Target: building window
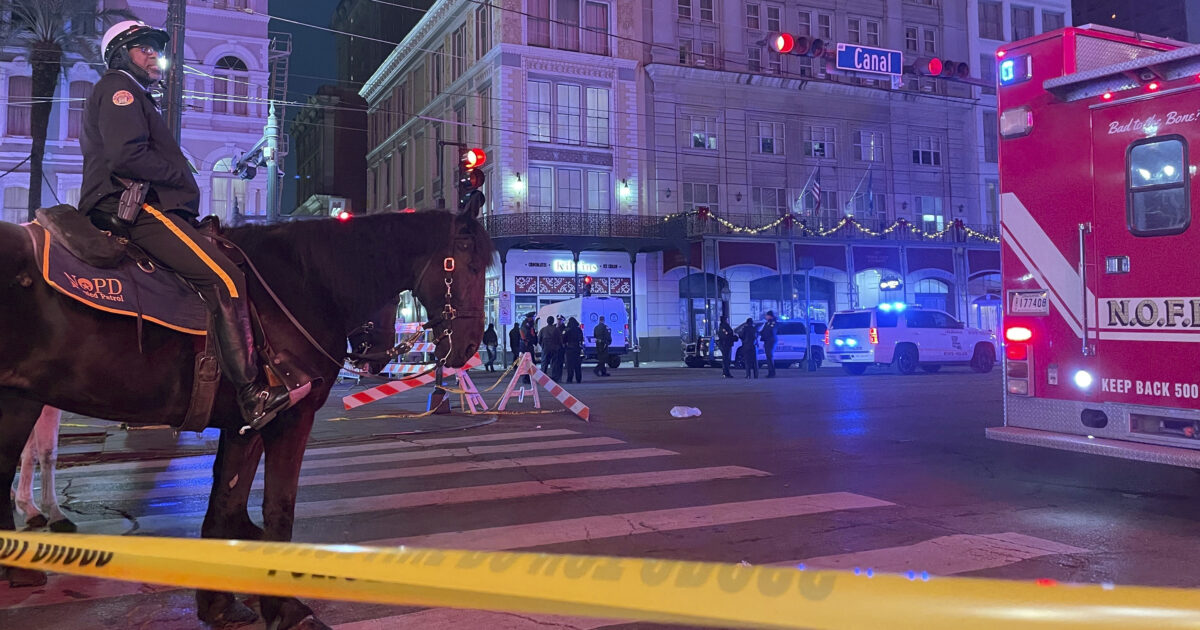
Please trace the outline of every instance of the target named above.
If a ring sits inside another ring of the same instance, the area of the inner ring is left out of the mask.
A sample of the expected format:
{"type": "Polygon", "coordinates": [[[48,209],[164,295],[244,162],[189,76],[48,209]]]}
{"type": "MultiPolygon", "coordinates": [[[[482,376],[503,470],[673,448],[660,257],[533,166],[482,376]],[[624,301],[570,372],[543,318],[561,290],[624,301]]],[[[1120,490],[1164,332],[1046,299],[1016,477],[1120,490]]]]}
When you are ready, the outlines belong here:
{"type": "Polygon", "coordinates": [[[397,156],[395,180],[396,196],[398,201],[397,208],[406,202],[408,194],[406,173],[407,171],[407,146],[403,146],[398,150],[397,156]]]}
{"type": "Polygon", "coordinates": [[[580,25],[580,9],[579,0],[555,0],[555,12],[553,25],[554,35],[553,47],[560,49],[578,51],[580,35],[579,29],[580,25]]]}
{"type": "Polygon", "coordinates": [[[985,183],[985,218],[987,225],[994,228],[998,226],[999,208],[999,184],[997,180],[987,180],[985,183]]]}
{"type": "Polygon", "coordinates": [[[32,87],[31,77],[21,76],[10,76],[8,81],[7,135],[26,137],[31,136],[31,121],[32,87]]]}
{"type": "Polygon", "coordinates": [[[760,47],[755,46],[747,48],[747,64],[749,72],[761,72],[762,70],[761,56],[762,50],[760,47]]]}
{"type": "Polygon", "coordinates": [[[1003,7],[1001,2],[990,0],[979,0],[978,5],[979,31],[981,37],[987,39],[1001,41],[1004,39],[1003,34],[1003,7]]]}
{"type": "Polygon", "coordinates": [[[465,144],[466,140],[466,132],[467,128],[466,117],[466,105],[464,101],[453,109],[453,119],[455,131],[455,141],[460,144],[465,144]]]}
{"type": "Polygon", "coordinates": [[[76,139],[80,137],[83,124],[83,112],[85,103],[92,91],[93,84],[88,81],[75,81],[70,83],[69,90],[70,97],[68,119],[68,138],[76,139]]]}
{"type": "Polygon", "coordinates": [[[4,189],[4,209],[3,220],[12,223],[22,223],[26,221],[28,217],[28,188],[12,186],[4,189]]]}
{"type": "Polygon", "coordinates": [[[583,52],[606,56],[610,54],[609,47],[609,5],[601,2],[586,2],[585,7],[585,23],[583,35],[583,52]]]}
{"type": "Polygon", "coordinates": [[[213,109],[214,113],[227,113],[231,112],[235,115],[244,116],[248,115],[248,96],[249,80],[248,69],[245,63],[237,57],[231,56],[225,56],[218,60],[215,67],[213,109]],[[231,102],[233,107],[228,107],[231,102]]]}
{"type": "Polygon", "coordinates": [[[802,36],[811,36],[812,32],[812,13],[805,10],[800,10],[798,16],[798,22],[797,35],[802,36]]]}
{"type": "Polygon", "coordinates": [[[747,3],[745,6],[745,14],[746,28],[753,30],[761,30],[761,18],[760,14],[761,10],[761,6],[758,4],[747,3]]]}
{"type": "Polygon", "coordinates": [[[881,24],[879,21],[871,20],[864,20],[864,24],[866,32],[866,44],[871,45],[881,45],[881,24]]]}
{"type": "Polygon", "coordinates": [[[611,212],[611,173],[602,171],[588,171],[587,175],[588,179],[588,185],[587,189],[588,199],[588,210],[596,212],[611,212]]]}
{"type": "Polygon", "coordinates": [[[700,53],[695,60],[697,66],[711,68],[716,66],[716,43],[711,41],[702,41],[700,43],[700,53]]]}
{"type": "Polygon", "coordinates": [[[754,148],[754,153],[783,155],[784,151],[783,140],[783,123],[758,122],[751,123],[753,131],[752,143],[754,148]]]}
{"type": "Polygon", "coordinates": [[[478,93],[479,123],[479,145],[485,147],[491,145],[492,131],[492,116],[490,96],[490,90],[485,88],[478,93]]]}
{"type": "Polygon", "coordinates": [[[384,159],[382,171],[383,178],[381,192],[381,205],[386,208],[391,207],[393,202],[392,191],[393,170],[392,169],[392,158],[389,156],[384,159]]]}
{"type": "Polygon", "coordinates": [[[886,217],[886,197],[884,194],[874,193],[869,190],[858,193],[854,198],[848,213],[856,217],[863,219],[870,219],[886,217]]]}
{"type": "Polygon", "coordinates": [[[530,141],[549,142],[551,138],[550,134],[551,124],[551,103],[550,82],[530,81],[527,83],[528,115],[528,132],[530,141]]]}
{"type": "Polygon", "coordinates": [[[987,95],[996,95],[996,90],[995,85],[996,81],[995,68],[996,60],[993,54],[984,53],[980,55],[980,79],[988,83],[991,87],[981,87],[981,93],[987,95]]]}
{"type": "Polygon", "coordinates": [[[700,7],[699,12],[701,21],[710,23],[714,22],[715,16],[714,6],[715,0],[698,0],[699,6],[700,7]]]}
{"type": "Polygon", "coordinates": [[[862,43],[861,24],[861,19],[852,17],[847,19],[847,38],[850,43],[862,43]]]}
{"type": "Polygon", "coordinates": [[[246,187],[247,181],[239,177],[233,177],[222,175],[215,175],[212,179],[212,213],[227,219],[233,219],[238,216],[248,216],[256,214],[246,205],[246,187]]]}
{"type": "Polygon", "coordinates": [[[436,99],[438,95],[442,92],[444,87],[443,80],[444,46],[439,46],[435,51],[431,53],[428,61],[430,94],[430,100],[436,99]]]}
{"type": "Polygon", "coordinates": [[[788,210],[787,194],[785,188],[775,188],[753,187],[751,191],[751,210],[753,214],[753,220],[763,222],[771,220],[784,215],[788,210]]]}
{"type": "Polygon", "coordinates": [[[683,146],[694,149],[717,150],[718,146],[717,127],[717,122],[715,118],[695,115],[683,115],[683,125],[688,134],[683,146]]]}
{"type": "Polygon", "coordinates": [[[915,53],[919,52],[919,31],[918,27],[908,26],[905,29],[905,51],[915,53]]]}
{"type": "Polygon", "coordinates": [[[926,232],[941,232],[945,227],[945,219],[942,208],[942,201],[941,197],[923,196],[914,196],[914,222],[918,222],[926,232]]]}
{"type": "Polygon", "coordinates": [[[1012,41],[1025,39],[1031,37],[1035,34],[1034,29],[1034,12],[1033,8],[1027,7],[1013,6],[1011,15],[1012,23],[1012,41]]]}
{"type": "Polygon", "coordinates": [[[556,172],[556,205],[555,210],[559,212],[570,212],[579,213],[583,211],[583,196],[582,171],[576,169],[558,168],[556,172]]]}
{"type": "Polygon", "coordinates": [[[766,27],[768,32],[777,33],[781,31],[781,21],[782,7],[778,6],[766,5],[766,27]]]}
{"type": "Polygon", "coordinates": [[[683,19],[690,20],[692,17],[692,0],[677,0],[677,15],[679,19],[683,19]]]}
{"type": "Polygon", "coordinates": [[[883,133],[878,131],[859,130],[854,133],[854,149],[857,159],[864,161],[884,161],[884,156],[883,133]]]}
{"type": "Polygon", "coordinates": [[[527,40],[529,45],[534,46],[549,47],[551,43],[550,34],[550,0],[528,0],[527,31],[527,40]]]}
{"type": "Polygon", "coordinates": [[[1065,14],[1061,12],[1053,12],[1042,10],[1042,32],[1047,32],[1063,28],[1065,24],[1065,14]]]}
{"type": "Polygon", "coordinates": [[[528,175],[529,179],[528,192],[529,190],[528,202],[530,211],[553,212],[553,170],[549,167],[531,166],[528,175]]]}
{"type": "Polygon", "coordinates": [[[832,42],[834,38],[833,23],[833,18],[832,14],[824,13],[817,13],[817,37],[822,39],[827,42],[832,42]]]}
{"type": "Polygon", "coordinates": [[[934,166],[941,166],[941,159],[940,142],[938,138],[931,136],[917,136],[917,146],[912,151],[912,162],[916,164],[934,166]]]}
{"type": "Polygon", "coordinates": [[[714,213],[718,212],[718,186],[715,184],[685,183],[682,184],[683,204],[683,210],[686,212],[694,211],[697,207],[702,206],[709,208],[710,212],[714,213]]]}
{"type": "Polygon", "coordinates": [[[985,110],[982,115],[983,127],[983,145],[985,161],[989,163],[998,163],[998,123],[997,112],[994,110],[985,110]]]}
{"type": "Polygon", "coordinates": [[[580,85],[560,84],[557,87],[556,121],[555,138],[556,142],[568,144],[580,144],[580,134],[582,125],[580,85]]]}
{"type": "Polygon", "coordinates": [[[832,158],[836,157],[835,153],[836,129],[830,126],[818,126],[810,125],[805,128],[805,155],[810,157],[827,158],[832,158]]]}
{"type": "Polygon", "coordinates": [[[595,146],[610,146],[610,119],[609,90],[604,88],[587,88],[586,129],[586,140],[588,145],[595,146]]]}
{"type": "Polygon", "coordinates": [[[460,78],[465,69],[466,65],[466,48],[467,26],[465,22],[452,33],[451,44],[452,42],[452,57],[451,62],[452,66],[451,83],[460,78]]]}
{"type": "Polygon", "coordinates": [[[922,28],[923,42],[923,49],[925,54],[932,55],[937,54],[938,47],[936,37],[936,32],[931,28],[925,27],[927,28],[922,28]]]}
{"type": "Polygon", "coordinates": [[[475,59],[480,59],[491,49],[492,33],[493,26],[490,0],[482,0],[482,4],[475,11],[476,51],[475,59]]]}

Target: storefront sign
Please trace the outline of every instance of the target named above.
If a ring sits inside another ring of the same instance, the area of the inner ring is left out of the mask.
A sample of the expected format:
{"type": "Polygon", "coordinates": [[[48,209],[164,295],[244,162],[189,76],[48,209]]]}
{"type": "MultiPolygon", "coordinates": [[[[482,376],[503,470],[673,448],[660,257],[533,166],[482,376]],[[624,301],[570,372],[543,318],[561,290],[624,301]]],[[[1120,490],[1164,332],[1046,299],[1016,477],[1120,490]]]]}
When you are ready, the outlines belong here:
{"type": "Polygon", "coordinates": [[[499,293],[497,300],[498,312],[498,323],[503,326],[511,325],[514,323],[513,312],[513,293],[510,291],[503,291],[499,293]]]}
{"type": "MultiPolygon", "coordinates": [[[[557,259],[552,261],[552,269],[554,273],[575,273],[575,265],[573,260],[567,259],[557,259]]],[[[599,269],[598,264],[580,261],[578,272],[583,274],[596,273],[599,269]]]]}

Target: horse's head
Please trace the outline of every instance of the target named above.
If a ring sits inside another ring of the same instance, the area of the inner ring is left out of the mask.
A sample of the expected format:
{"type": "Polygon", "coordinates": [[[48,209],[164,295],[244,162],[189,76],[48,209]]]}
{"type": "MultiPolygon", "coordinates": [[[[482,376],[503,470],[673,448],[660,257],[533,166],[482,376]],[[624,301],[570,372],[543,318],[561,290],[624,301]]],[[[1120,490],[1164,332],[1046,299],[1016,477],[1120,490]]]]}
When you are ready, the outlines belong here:
{"type": "Polygon", "coordinates": [[[428,325],[437,344],[437,356],[445,359],[446,366],[461,368],[478,350],[485,325],[484,302],[486,272],[492,261],[493,248],[491,241],[482,225],[472,217],[456,216],[451,223],[449,247],[429,260],[420,274],[413,292],[428,312],[428,325]]]}
{"type": "Polygon", "coordinates": [[[395,323],[399,296],[382,307],[348,335],[353,363],[359,369],[366,369],[373,374],[378,374],[392,358],[387,352],[392,349],[396,342],[395,323]]]}

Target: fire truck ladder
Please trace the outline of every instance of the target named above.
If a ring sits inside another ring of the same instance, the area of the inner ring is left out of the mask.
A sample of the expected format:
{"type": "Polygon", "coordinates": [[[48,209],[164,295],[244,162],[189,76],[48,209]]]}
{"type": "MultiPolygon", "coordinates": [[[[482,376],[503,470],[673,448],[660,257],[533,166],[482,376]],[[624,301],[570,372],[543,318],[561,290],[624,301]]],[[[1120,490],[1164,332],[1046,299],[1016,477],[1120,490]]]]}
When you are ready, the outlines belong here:
{"type": "Polygon", "coordinates": [[[1200,74],[1200,44],[1153,54],[1119,63],[1046,80],[1042,86],[1063,101],[1069,102],[1096,97],[1108,92],[1115,92],[1137,88],[1151,81],[1165,81],[1200,74]]]}

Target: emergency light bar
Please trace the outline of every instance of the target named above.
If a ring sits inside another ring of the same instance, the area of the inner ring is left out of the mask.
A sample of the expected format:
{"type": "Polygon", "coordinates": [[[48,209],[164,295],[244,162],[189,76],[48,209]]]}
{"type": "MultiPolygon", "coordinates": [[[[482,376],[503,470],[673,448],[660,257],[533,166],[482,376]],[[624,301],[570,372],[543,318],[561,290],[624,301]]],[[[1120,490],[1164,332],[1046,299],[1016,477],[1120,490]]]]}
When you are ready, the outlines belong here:
{"type": "Polygon", "coordinates": [[[999,85],[1003,87],[1018,84],[1027,81],[1032,78],[1032,59],[1030,55],[1026,54],[1003,59],[999,64],[999,69],[998,73],[999,85]]]}

